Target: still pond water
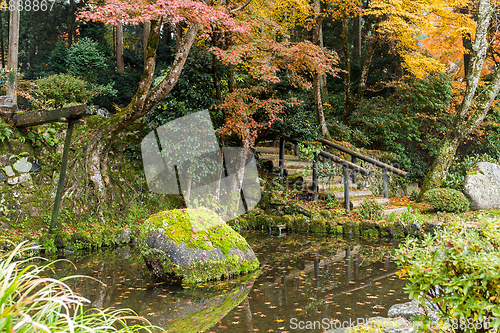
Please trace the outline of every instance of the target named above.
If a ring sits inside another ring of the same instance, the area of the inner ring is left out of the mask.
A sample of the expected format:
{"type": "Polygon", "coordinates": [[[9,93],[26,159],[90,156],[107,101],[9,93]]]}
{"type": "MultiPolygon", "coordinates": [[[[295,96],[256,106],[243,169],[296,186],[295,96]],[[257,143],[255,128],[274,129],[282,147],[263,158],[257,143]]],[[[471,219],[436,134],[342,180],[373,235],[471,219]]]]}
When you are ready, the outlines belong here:
{"type": "Polygon", "coordinates": [[[93,307],[131,308],[168,332],[196,332],[203,330],[210,332],[274,332],[299,331],[300,321],[319,321],[322,328],[309,332],[319,332],[339,321],[355,321],[359,318],[386,316],[391,305],[408,301],[403,289],[406,282],[396,277],[397,268],[390,255],[396,244],[378,241],[358,239],[352,240],[326,236],[289,234],[280,237],[258,232],[245,232],[244,236],[255,251],[261,265],[260,275],[246,276],[238,279],[215,282],[189,287],[165,285],[152,279],[138,250],[133,247],[103,250],[84,257],[67,257],[77,266],[77,270],[67,263],[62,262],[56,263],[56,275],[61,276],[81,274],[100,279],[105,285],[90,279],[71,280],[70,286],[92,302],[93,307]]]}

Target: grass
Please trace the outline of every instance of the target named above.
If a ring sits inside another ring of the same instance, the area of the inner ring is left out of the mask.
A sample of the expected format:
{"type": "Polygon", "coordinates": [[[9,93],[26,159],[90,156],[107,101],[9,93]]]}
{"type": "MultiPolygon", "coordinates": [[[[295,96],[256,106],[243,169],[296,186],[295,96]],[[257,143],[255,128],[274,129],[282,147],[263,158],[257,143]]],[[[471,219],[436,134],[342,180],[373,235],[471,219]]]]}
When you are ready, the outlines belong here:
{"type": "Polygon", "coordinates": [[[43,266],[35,265],[37,261],[45,259],[36,257],[26,258],[25,256],[38,250],[38,246],[30,245],[23,241],[11,251],[0,255],[0,332],[113,332],[152,332],[156,329],[145,319],[136,315],[131,309],[87,309],[83,307],[91,301],[75,293],[64,281],[80,276],[65,277],[60,280],[44,277],[46,270],[50,268],[51,263],[43,266]],[[129,320],[137,320],[143,324],[128,325],[129,320]]]}

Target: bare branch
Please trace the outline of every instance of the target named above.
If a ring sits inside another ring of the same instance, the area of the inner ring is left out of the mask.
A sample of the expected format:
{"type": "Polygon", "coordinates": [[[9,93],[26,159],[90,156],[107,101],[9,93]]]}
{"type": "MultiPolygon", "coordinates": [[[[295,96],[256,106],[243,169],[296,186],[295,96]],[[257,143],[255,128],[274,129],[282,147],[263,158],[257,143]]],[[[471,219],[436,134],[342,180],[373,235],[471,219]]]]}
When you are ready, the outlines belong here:
{"type": "Polygon", "coordinates": [[[232,9],[231,8],[230,13],[233,13],[243,9],[248,6],[251,2],[253,0],[248,0],[246,3],[234,9],[232,9]]]}

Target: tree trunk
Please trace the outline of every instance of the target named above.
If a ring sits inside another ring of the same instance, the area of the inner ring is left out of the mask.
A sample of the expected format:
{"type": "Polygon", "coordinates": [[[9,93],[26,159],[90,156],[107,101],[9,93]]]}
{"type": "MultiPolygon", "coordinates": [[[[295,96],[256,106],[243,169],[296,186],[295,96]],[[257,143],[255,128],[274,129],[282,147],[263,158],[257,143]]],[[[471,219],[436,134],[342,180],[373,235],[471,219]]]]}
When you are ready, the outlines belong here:
{"type": "Polygon", "coordinates": [[[18,77],[17,73],[18,69],[18,58],[19,36],[19,10],[10,11],[9,37],[8,66],[9,70],[12,70],[12,74],[9,77],[6,84],[7,96],[11,98],[14,105],[17,105],[17,92],[16,94],[18,77]]]}
{"type": "MultiPolygon", "coordinates": [[[[324,114],[322,90],[324,78],[318,73],[313,73],[313,91],[317,121],[320,128],[321,133],[325,138],[330,139],[331,137],[328,130],[326,120],[324,114]]],[[[322,26],[324,18],[323,7],[321,1],[316,1],[314,6],[315,14],[315,21],[316,23],[313,29],[313,44],[320,46],[322,46],[323,35],[322,30],[322,26]]]]}
{"type": "Polygon", "coordinates": [[[352,103],[353,107],[357,106],[363,97],[364,93],[366,90],[366,84],[371,63],[374,53],[379,41],[379,35],[378,30],[380,22],[380,17],[378,17],[375,24],[373,29],[369,47],[367,51],[363,65],[361,69],[361,76],[360,81],[356,95],[352,103]]]}
{"type": "Polygon", "coordinates": [[[123,28],[122,24],[119,24],[116,28],[116,44],[117,68],[118,72],[122,73],[124,72],[124,68],[123,47],[123,28]]]}
{"type": "Polygon", "coordinates": [[[72,45],[74,41],[75,27],[74,28],[76,18],[75,15],[75,10],[76,10],[75,6],[75,2],[74,0],[70,0],[69,12],[68,19],[68,46],[72,45]]]}
{"type": "Polygon", "coordinates": [[[452,123],[452,127],[448,132],[443,141],[442,145],[438,151],[438,155],[424,181],[417,200],[421,201],[425,192],[431,189],[440,187],[446,176],[449,167],[459,145],[467,135],[471,133],[481,124],[490,108],[500,89],[500,68],[497,68],[490,83],[481,94],[479,104],[471,114],[469,111],[480,79],[480,75],[483,67],[488,47],[487,32],[491,17],[490,0],[480,0],[479,3],[475,39],[472,45],[471,55],[466,78],[466,89],[462,102],[452,123]]]}
{"type": "Polygon", "coordinates": [[[4,43],[4,36],[3,31],[4,33],[3,25],[3,21],[4,11],[0,11],[0,46],[1,58],[1,62],[2,68],[5,68],[5,62],[4,43]]]}
{"type": "MultiPolygon", "coordinates": [[[[212,61],[211,68],[214,84],[215,91],[216,95],[216,99],[221,103],[223,102],[221,93],[221,89],[219,79],[217,73],[217,59],[216,55],[212,53],[212,61]]],[[[217,41],[218,35],[215,31],[212,35],[212,47],[217,47],[217,41]]]]}
{"type": "Polygon", "coordinates": [[[144,67],[146,67],[146,62],[148,61],[147,56],[147,45],[151,28],[151,22],[149,21],[145,21],[147,22],[144,22],[143,39],[144,51],[144,67]]]}
{"type": "Polygon", "coordinates": [[[155,67],[155,58],[159,40],[162,21],[151,21],[151,28],[147,42],[146,56],[147,60],[138,88],[130,103],[116,114],[104,122],[99,129],[95,131],[87,146],[87,158],[86,162],[89,172],[91,181],[99,198],[100,203],[107,199],[106,192],[106,188],[109,183],[109,178],[107,174],[106,155],[110,145],[120,132],[142,117],[148,112],[168,94],[176,84],[199,29],[197,24],[192,23],[183,39],[180,47],[176,54],[174,61],[168,74],[158,85],[151,89],[155,67]]]}
{"type": "Polygon", "coordinates": [[[356,15],[354,19],[354,36],[355,40],[354,41],[354,49],[356,52],[359,60],[361,63],[362,51],[362,43],[361,22],[361,15],[356,15]]]}
{"type": "Polygon", "coordinates": [[[343,121],[345,125],[349,124],[350,120],[353,110],[353,105],[351,99],[351,66],[350,51],[348,41],[348,33],[349,15],[345,12],[342,17],[342,31],[341,36],[342,46],[344,58],[344,71],[345,69],[344,78],[344,108],[343,121]]]}

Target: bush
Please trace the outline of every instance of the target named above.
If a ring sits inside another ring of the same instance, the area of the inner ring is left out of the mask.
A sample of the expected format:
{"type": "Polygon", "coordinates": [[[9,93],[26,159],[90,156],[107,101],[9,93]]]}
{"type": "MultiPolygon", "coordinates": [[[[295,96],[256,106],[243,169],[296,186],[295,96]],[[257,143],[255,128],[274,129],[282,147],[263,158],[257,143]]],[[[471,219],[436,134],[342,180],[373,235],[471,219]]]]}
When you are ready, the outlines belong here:
{"type": "Polygon", "coordinates": [[[29,99],[33,107],[37,109],[62,107],[63,105],[73,103],[86,103],[91,99],[93,92],[89,90],[86,82],[80,79],[64,74],[58,74],[36,80],[36,83],[32,83],[28,94],[24,93],[23,95],[29,99]]]}
{"type": "Polygon", "coordinates": [[[368,200],[364,200],[361,204],[361,208],[360,215],[365,219],[376,220],[381,220],[384,214],[384,210],[382,206],[376,200],[372,199],[366,199],[368,200]]]}
{"type": "Polygon", "coordinates": [[[39,249],[22,243],[12,251],[0,256],[0,284],[2,288],[0,292],[0,332],[32,332],[36,331],[53,332],[132,332],[144,331],[152,332],[153,328],[147,320],[137,316],[131,310],[115,309],[107,309],[103,310],[93,309],[84,310],[84,303],[91,303],[88,300],[74,293],[64,281],[69,278],[64,278],[60,280],[43,277],[46,273],[46,268],[50,265],[39,267],[34,264],[32,259],[23,259],[18,261],[14,260],[39,249]],[[128,324],[127,320],[143,322],[146,326],[128,324]]]}
{"type": "Polygon", "coordinates": [[[500,241],[500,225],[496,222],[486,222],[480,229],[464,228],[460,225],[447,225],[438,234],[425,236],[423,240],[407,239],[396,251],[396,261],[403,267],[400,276],[408,279],[410,283],[406,287],[410,299],[418,299],[421,303],[429,302],[439,311],[438,315],[444,323],[449,323],[455,332],[487,332],[486,324],[490,321],[491,326],[500,327],[500,320],[494,320],[500,317],[500,241]],[[472,330],[469,324],[472,321],[475,326],[472,330]],[[465,323],[467,327],[461,327],[460,323],[465,323]]]}
{"type": "Polygon", "coordinates": [[[83,38],[71,46],[67,51],[67,59],[66,64],[68,73],[74,76],[81,77],[84,79],[91,79],[96,77],[99,71],[104,69],[107,67],[105,54],[99,50],[99,44],[89,38],[83,38]]]}
{"type": "Polygon", "coordinates": [[[430,204],[435,210],[449,212],[464,212],[469,210],[470,203],[463,194],[463,193],[457,190],[446,188],[440,188],[438,189],[434,189],[427,191],[424,195],[424,201],[430,204]]]}

